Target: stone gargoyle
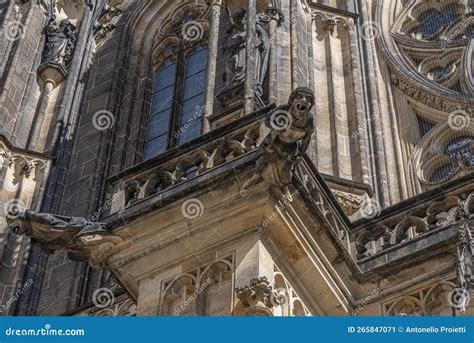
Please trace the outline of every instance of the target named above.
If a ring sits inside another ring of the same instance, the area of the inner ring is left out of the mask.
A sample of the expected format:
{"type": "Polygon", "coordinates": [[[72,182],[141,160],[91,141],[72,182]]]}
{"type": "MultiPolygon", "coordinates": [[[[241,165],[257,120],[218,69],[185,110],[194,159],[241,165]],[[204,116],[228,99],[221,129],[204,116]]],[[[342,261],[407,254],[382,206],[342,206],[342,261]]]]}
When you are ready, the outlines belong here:
{"type": "Polygon", "coordinates": [[[315,101],[313,92],[310,88],[304,87],[299,87],[291,93],[288,104],[283,105],[276,108],[270,112],[265,121],[266,126],[271,130],[260,145],[260,153],[257,159],[255,171],[253,175],[242,187],[243,192],[258,183],[262,179],[266,181],[271,185],[286,192],[288,191],[287,186],[291,183],[295,166],[307,150],[314,130],[314,120],[311,111],[315,101]]]}
{"type": "Polygon", "coordinates": [[[123,241],[121,237],[114,234],[107,230],[104,224],[95,222],[91,222],[79,217],[71,217],[56,215],[45,213],[38,213],[31,210],[25,210],[24,212],[11,217],[7,217],[8,226],[16,235],[25,235],[30,237],[33,243],[37,244],[48,253],[52,253],[59,250],[65,250],[72,260],[88,262],[95,267],[103,267],[106,263],[107,252],[117,244],[123,241]]]}

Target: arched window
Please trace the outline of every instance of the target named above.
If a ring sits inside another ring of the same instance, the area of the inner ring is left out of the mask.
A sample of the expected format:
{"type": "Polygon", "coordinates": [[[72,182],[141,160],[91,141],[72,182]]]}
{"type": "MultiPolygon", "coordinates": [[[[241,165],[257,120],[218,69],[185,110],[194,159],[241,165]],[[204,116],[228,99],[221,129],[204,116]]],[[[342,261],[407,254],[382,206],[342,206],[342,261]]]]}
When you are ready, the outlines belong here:
{"type": "Polygon", "coordinates": [[[191,50],[188,43],[182,42],[175,60],[168,59],[156,70],[147,133],[145,140],[144,159],[151,159],[167,150],[185,143],[201,135],[202,129],[205,83],[206,85],[206,69],[208,54],[207,47],[197,43],[191,50]]]}

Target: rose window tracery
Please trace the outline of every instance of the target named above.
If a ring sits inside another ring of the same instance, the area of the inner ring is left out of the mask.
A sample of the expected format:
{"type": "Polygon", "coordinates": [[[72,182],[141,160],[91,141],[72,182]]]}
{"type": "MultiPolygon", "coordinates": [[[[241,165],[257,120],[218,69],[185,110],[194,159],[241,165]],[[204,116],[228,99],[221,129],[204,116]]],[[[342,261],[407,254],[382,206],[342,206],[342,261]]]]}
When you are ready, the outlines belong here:
{"type": "Polygon", "coordinates": [[[400,50],[414,71],[429,81],[432,81],[449,90],[465,95],[474,95],[474,81],[472,52],[474,48],[474,5],[467,0],[447,0],[443,1],[427,0],[414,0],[407,3],[404,9],[398,16],[392,30],[392,35],[400,50]]]}

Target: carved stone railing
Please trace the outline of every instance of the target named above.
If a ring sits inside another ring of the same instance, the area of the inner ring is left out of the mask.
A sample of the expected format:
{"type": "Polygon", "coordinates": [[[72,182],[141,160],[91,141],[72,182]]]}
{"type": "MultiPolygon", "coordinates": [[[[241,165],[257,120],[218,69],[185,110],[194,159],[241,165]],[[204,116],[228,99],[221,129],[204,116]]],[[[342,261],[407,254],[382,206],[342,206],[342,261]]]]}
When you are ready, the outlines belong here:
{"type": "Polygon", "coordinates": [[[202,136],[197,140],[169,151],[153,160],[139,164],[109,179],[112,188],[109,194],[111,201],[111,214],[118,212],[146,198],[168,190],[248,153],[255,150],[259,146],[260,128],[260,119],[275,106],[271,105],[257,112],[244,117],[237,121],[202,136]]]}
{"type": "Polygon", "coordinates": [[[354,223],[352,232],[354,236],[358,260],[363,260],[383,253],[421,237],[451,227],[458,227],[462,223],[467,221],[471,226],[474,218],[474,186],[472,182],[473,176],[472,174],[459,180],[459,187],[449,190],[449,185],[443,190],[435,190],[421,194],[417,197],[409,199],[390,208],[385,209],[378,217],[370,220],[362,220],[354,223]]]}

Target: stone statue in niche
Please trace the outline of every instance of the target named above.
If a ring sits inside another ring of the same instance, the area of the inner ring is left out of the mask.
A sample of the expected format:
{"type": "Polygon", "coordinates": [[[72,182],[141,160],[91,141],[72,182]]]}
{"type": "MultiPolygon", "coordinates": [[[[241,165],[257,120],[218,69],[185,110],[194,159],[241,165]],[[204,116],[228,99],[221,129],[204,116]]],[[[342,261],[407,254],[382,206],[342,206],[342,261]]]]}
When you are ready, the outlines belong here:
{"type": "MultiPolygon", "coordinates": [[[[224,49],[226,64],[225,72],[223,77],[226,87],[218,96],[224,107],[229,107],[229,103],[243,95],[244,80],[246,76],[247,62],[247,45],[246,47],[248,17],[246,9],[238,8],[231,17],[232,28],[228,32],[228,36],[224,45],[224,49]]],[[[270,20],[268,16],[259,14],[257,16],[255,45],[256,53],[251,62],[255,67],[255,93],[257,102],[261,107],[264,106],[263,98],[263,85],[268,71],[269,51],[269,37],[263,25],[270,20]]]]}
{"type": "Polygon", "coordinates": [[[246,67],[246,47],[247,25],[247,12],[242,8],[236,10],[232,17],[232,28],[228,33],[229,35],[224,46],[224,52],[226,56],[226,70],[223,78],[229,88],[230,87],[238,84],[244,80],[246,67]]]}
{"type": "Polygon", "coordinates": [[[74,31],[75,31],[75,26],[67,19],[63,19],[58,23],[55,16],[52,15],[45,29],[46,40],[42,58],[42,64],[55,64],[67,70],[71,62],[73,53],[75,47],[76,39],[74,31]]]}
{"type": "Polygon", "coordinates": [[[286,191],[289,196],[287,187],[291,182],[295,166],[306,151],[309,145],[314,129],[314,120],[311,111],[315,101],[313,91],[306,87],[299,87],[291,93],[288,104],[277,107],[270,113],[266,119],[266,125],[270,130],[269,134],[264,139],[260,147],[260,154],[257,160],[254,175],[241,187],[244,191],[253,185],[258,183],[262,178],[273,186],[286,191]]]}
{"type": "Polygon", "coordinates": [[[114,246],[124,239],[108,231],[103,223],[91,222],[79,217],[70,217],[50,214],[48,213],[38,213],[31,210],[27,210],[22,213],[13,213],[7,217],[8,226],[16,235],[25,235],[31,237],[32,241],[49,253],[59,250],[66,250],[71,258],[78,261],[88,261],[94,265],[98,266],[103,264],[98,257],[105,257],[104,251],[114,246]]]}

